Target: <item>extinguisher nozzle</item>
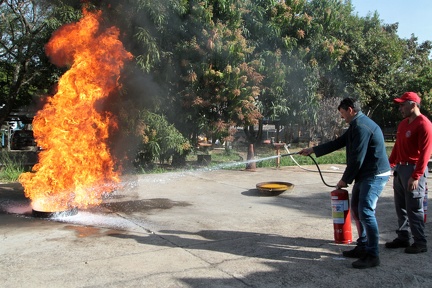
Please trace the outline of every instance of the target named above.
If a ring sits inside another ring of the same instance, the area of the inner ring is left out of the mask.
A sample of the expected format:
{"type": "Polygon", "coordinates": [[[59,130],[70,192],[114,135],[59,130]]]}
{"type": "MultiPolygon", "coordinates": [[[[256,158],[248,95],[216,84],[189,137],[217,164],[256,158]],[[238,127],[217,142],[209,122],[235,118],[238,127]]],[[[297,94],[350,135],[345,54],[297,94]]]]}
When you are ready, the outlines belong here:
{"type": "Polygon", "coordinates": [[[298,155],[301,153],[297,152],[292,152],[294,153],[289,153],[278,155],[281,157],[291,156],[294,155],[298,155]]]}

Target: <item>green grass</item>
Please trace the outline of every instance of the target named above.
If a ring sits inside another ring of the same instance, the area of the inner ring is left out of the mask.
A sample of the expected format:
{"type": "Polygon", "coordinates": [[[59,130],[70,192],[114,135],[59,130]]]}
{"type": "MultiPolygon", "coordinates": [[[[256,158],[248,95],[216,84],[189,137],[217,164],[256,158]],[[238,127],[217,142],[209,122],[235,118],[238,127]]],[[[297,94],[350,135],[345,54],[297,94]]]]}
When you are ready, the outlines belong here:
{"type": "MultiPolygon", "coordinates": [[[[219,169],[235,169],[244,168],[247,154],[247,147],[245,146],[230,150],[219,149],[210,150],[209,153],[212,157],[211,162],[208,167],[216,167],[219,169]]],[[[25,159],[16,154],[14,158],[6,151],[0,151],[0,163],[2,164],[0,168],[0,182],[14,182],[18,180],[19,175],[26,171],[23,164],[25,159]]],[[[192,153],[186,158],[187,166],[176,169],[166,166],[156,166],[152,171],[142,172],[140,173],[164,173],[169,171],[195,169],[202,166],[197,166],[197,153],[192,153]]],[[[318,158],[313,155],[318,164],[346,164],[345,149],[342,149],[318,158]]],[[[260,146],[255,148],[255,160],[277,155],[275,150],[270,146],[260,146]]],[[[255,165],[259,168],[276,167],[276,158],[267,160],[257,161],[255,165]]],[[[314,165],[314,162],[308,157],[297,155],[292,156],[299,165],[314,165]]],[[[280,160],[280,166],[294,166],[297,164],[289,157],[282,157],[280,160]]],[[[389,156],[394,143],[387,141],[386,148],[389,156]]],[[[301,148],[289,149],[291,153],[299,151],[301,148]]],[[[281,149],[281,155],[287,152],[283,149],[281,149]]]]}
{"type": "MultiPolygon", "coordinates": [[[[222,169],[237,169],[246,165],[245,161],[247,160],[247,147],[241,147],[231,150],[210,150],[209,153],[212,158],[209,167],[218,167],[222,169]],[[234,164],[238,162],[238,165],[234,164]],[[225,167],[224,164],[228,164],[225,167]]],[[[257,160],[256,164],[257,168],[272,167],[276,167],[276,158],[260,161],[259,159],[275,156],[276,152],[272,146],[259,146],[255,148],[255,155],[254,159],[257,160]]],[[[332,153],[316,159],[319,164],[345,164],[345,149],[341,149],[340,151],[336,151],[332,153]]],[[[297,155],[293,155],[293,158],[301,165],[314,165],[313,160],[308,157],[297,155]]],[[[297,164],[289,157],[282,157],[280,160],[280,166],[293,166],[297,164]]],[[[189,163],[193,163],[197,158],[197,154],[193,153],[186,158],[189,163]]],[[[296,152],[301,149],[298,148],[290,150],[290,153],[296,152]]],[[[281,149],[281,154],[288,153],[283,149],[281,149]]],[[[313,154],[312,156],[316,158],[313,154]]]]}
{"type": "Polygon", "coordinates": [[[11,157],[11,155],[6,151],[0,151],[0,161],[1,165],[0,170],[0,181],[5,182],[14,182],[18,180],[19,175],[25,172],[24,161],[25,159],[19,156],[20,157],[11,157]]]}
{"type": "MultiPolygon", "coordinates": [[[[346,164],[345,150],[339,150],[332,153],[322,156],[318,158],[313,154],[310,156],[314,157],[318,164],[346,164]]],[[[314,165],[313,160],[309,157],[298,155],[292,155],[293,159],[300,165],[314,165]]],[[[257,167],[276,167],[276,159],[272,159],[268,160],[257,162],[257,167]]],[[[280,166],[293,166],[297,165],[292,159],[292,158],[288,156],[286,157],[282,157],[280,162],[280,166]]],[[[296,151],[290,151],[291,153],[296,151]]],[[[260,157],[263,158],[265,157],[260,157]]]]}
{"type": "MultiPolygon", "coordinates": [[[[247,159],[241,160],[240,154],[246,155],[247,149],[245,146],[244,151],[236,150],[231,150],[230,155],[222,154],[214,154],[213,150],[209,152],[212,156],[212,165],[220,165],[220,163],[244,162],[247,159]]],[[[345,149],[341,149],[318,158],[313,154],[310,156],[314,157],[318,164],[346,164],[346,158],[345,149]]],[[[275,151],[271,146],[257,147],[254,155],[256,160],[276,155],[275,151]]],[[[309,157],[298,155],[293,155],[294,160],[300,165],[314,165],[313,160],[309,157]]],[[[272,167],[276,167],[276,159],[265,160],[256,162],[256,166],[259,168],[272,167]]],[[[298,165],[288,156],[280,158],[280,166],[293,166],[298,165]]],[[[387,155],[389,156],[395,142],[386,142],[387,155]]],[[[296,152],[300,150],[300,148],[290,149],[290,153],[296,152]]],[[[231,166],[227,169],[233,169],[238,168],[238,166],[231,166]]],[[[288,153],[283,149],[281,149],[281,154],[288,153]]]]}
{"type": "MultiPolygon", "coordinates": [[[[241,168],[242,169],[246,167],[247,149],[246,145],[229,150],[219,149],[208,150],[208,152],[211,156],[211,162],[207,167],[219,169],[228,169],[233,170],[241,168]]],[[[276,167],[276,158],[260,161],[259,160],[260,159],[277,155],[273,147],[269,145],[255,147],[255,160],[258,160],[256,163],[257,168],[265,168],[276,167]]],[[[311,155],[319,165],[324,164],[346,164],[345,148],[317,158],[314,154],[311,155]]],[[[197,155],[203,152],[200,151],[196,151],[188,155],[186,159],[186,166],[184,167],[173,169],[175,168],[159,167],[154,169],[154,171],[149,171],[146,173],[163,173],[168,171],[185,170],[191,170],[203,167],[197,164],[197,155]]],[[[300,165],[315,165],[311,158],[299,155],[293,155],[294,160],[300,165]]],[[[289,157],[282,157],[280,163],[281,167],[286,166],[293,166],[298,165],[289,157]]],[[[394,142],[386,142],[387,155],[390,155],[394,142]]],[[[296,152],[300,150],[300,147],[306,147],[305,144],[300,144],[299,147],[295,147],[289,150],[290,153],[296,152]]],[[[285,149],[281,149],[281,154],[287,153],[285,149]]]]}
{"type": "Polygon", "coordinates": [[[243,160],[239,153],[235,151],[229,150],[224,150],[219,152],[211,151],[212,162],[221,163],[235,162],[239,162],[243,161],[243,160]]]}

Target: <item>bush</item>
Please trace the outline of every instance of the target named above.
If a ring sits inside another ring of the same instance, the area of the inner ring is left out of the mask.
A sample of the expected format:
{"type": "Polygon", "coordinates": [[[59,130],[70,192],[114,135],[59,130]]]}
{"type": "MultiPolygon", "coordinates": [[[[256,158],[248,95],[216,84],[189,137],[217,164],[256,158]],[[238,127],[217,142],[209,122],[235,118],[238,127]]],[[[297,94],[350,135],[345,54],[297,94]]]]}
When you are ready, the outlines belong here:
{"type": "Polygon", "coordinates": [[[155,160],[161,164],[168,162],[172,156],[173,161],[173,165],[181,165],[185,160],[186,155],[191,151],[191,146],[188,140],[172,125],[163,116],[146,111],[142,111],[139,116],[139,123],[137,129],[140,139],[142,140],[138,146],[138,151],[135,160],[136,166],[145,169],[153,169],[155,160]]]}

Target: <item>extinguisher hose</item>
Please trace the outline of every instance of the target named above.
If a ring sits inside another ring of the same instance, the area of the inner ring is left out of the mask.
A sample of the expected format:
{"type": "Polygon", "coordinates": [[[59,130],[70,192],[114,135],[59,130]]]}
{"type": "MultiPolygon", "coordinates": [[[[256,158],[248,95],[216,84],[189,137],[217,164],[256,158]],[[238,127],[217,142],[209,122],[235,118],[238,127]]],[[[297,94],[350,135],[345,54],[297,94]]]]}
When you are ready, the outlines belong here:
{"type": "MultiPolygon", "coordinates": [[[[330,185],[326,183],[323,177],[322,172],[318,164],[314,158],[310,155],[308,155],[312,160],[315,164],[320,175],[322,181],[327,187],[336,188],[337,188],[337,185],[330,185]]],[[[290,152],[287,145],[284,145],[285,150],[289,153],[280,156],[290,156],[290,157],[296,164],[298,166],[303,169],[307,171],[316,172],[316,171],[311,170],[301,167],[297,162],[291,155],[298,154],[298,152],[294,153],[290,153],[290,152]]],[[[327,172],[336,173],[333,171],[325,171],[327,172]]]]}
{"type": "Polygon", "coordinates": [[[314,158],[310,155],[308,155],[312,160],[315,164],[317,168],[320,175],[321,179],[325,186],[326,185],[327,187],[336,188],[338,187],[335,185],[330,185],[326,183],[323,177],[322,173],[318,164],[314,158]]]}
{"type": "MultiPolygon", "coordinates": [[[[280,156],[285,156],[285,155],[290,157],[291,159],[297,166],[303,170],[311,172],[318,172],[318,170],[314,170],[303,167],[296,161],[292,155],[297,154],[299,153],[290,153],[290,152],[287,145],[284,145],[285,150],[289,153],[280,156]]],[[[321,170],[321,172],[326,173],[336,173],[340,174],[341,173],[340,171],[330,170],[321,170]]]]}

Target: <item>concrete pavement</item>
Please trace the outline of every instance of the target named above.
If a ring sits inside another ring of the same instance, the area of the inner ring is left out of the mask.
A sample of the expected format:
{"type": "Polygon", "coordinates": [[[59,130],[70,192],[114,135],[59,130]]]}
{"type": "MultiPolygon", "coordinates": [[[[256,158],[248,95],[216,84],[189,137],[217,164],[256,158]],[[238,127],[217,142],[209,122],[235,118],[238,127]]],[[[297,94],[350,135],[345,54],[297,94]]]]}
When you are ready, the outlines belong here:
{"type": "MultiPolygon", "coordinates": [[[[123,187],[108,198],[98,207],[83,211],[74,216],[55,219],[42,219],[32,217],[28,200],[23,195],[22,187],[16,183],[0,185],[0,287],[393,287],[432,287],[432,264],[430,251],[419,255],[404,254],[402,249],[391,250],[384,248],[384,243],[394,238],[397,224],[390,181],[378,203],[377,216],[380,228],[381,267],[359,270],[350,267],[354,260],[343,258],[341,252],[353,246],[334,244],[330,196],[331,189],[323,184],[318,173],[305,171],[297,167],[277,168],[260,168],[255,171],[205,169],[193,171],[123,177],[123,187]],[[294,188],[276,196],[264,195],[255,189],[255,184],[265,181],[285,181],[294,184],[294,188]]],[[[324,173],[324,178],[328,184],[336,183],[341,175],[337,173],[324,173]]],[[[323,165],[322,170],[344,169],[343,165],[323,165]]],[[[432,227],[429,221],[425,226],[430,239],[432,227]]],[[[353,241],[358,237],[353,223],[353,241]]]]}

